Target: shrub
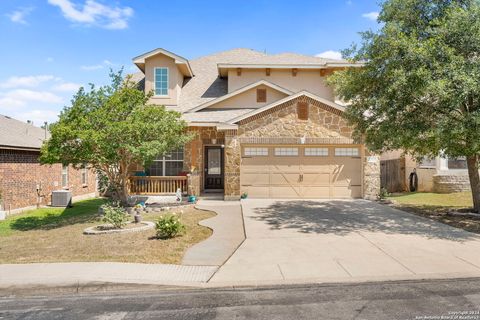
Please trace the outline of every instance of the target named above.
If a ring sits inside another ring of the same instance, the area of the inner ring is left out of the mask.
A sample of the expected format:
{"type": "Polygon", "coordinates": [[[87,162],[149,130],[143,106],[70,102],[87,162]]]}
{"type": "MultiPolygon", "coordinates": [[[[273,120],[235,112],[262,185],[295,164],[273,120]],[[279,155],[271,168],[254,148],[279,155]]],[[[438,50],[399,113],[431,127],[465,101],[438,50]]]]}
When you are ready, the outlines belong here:
{"type": "Polygon", "coordinates": [[[102,205],[102,207],[104,215],[102,220],[107,223],[112,224],[114,228],[119,229],[125,226],[129,218],[126,212],[126,210],[117,203],[112,203],[108,204],[102,205]]]}
{"type": "Polygon", "coordinates": [[[379,193],[377,197],[379,201],[380,200],[384,200],[390,195],[386,188],[381,188],[379,193]]]}
{"type": "Polygon", "coordinates": [[[169,239],[181,234],[185,231],[185,226],[181,222],[179,218],[174,214],[169,213],[162,216],[156,223],[156,234],[158,238],[165,239],[169,239]]]}

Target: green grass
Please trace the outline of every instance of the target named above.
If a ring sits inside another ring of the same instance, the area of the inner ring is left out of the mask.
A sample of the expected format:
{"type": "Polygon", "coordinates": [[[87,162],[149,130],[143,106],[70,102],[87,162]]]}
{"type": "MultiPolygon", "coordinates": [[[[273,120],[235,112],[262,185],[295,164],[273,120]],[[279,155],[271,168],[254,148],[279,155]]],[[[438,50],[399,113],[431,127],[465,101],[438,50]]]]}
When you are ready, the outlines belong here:
{"type": "Polygon", "coordinates": [[[387,198],[393,200],[399,204],[406,205],[424,206],[443,207],[469,207],[473,206],[472,197],[471,192],[463,192],[459,193],[442,194],[434,193],[408,193],[393,195],[387,198]]]}
{"type": "MultiPolygon", "coordinates": [[[[85,228],[103,224],[98,213],[98,207],[104,203],[104,199],[92,199],[75,203],[74,207],[66,209],[58,208],[43,208],[8,217],[6,221],[0,221],[0,263],[68,262],[83,261],[95,262],[106,261],[141,263],[162,263],[177,264],[181,263],[185,251],[193,245],[208,238],[212,233],[210,229],[199,225],[199,221],[212,217],[214,213],[196,209],[192,207],[186,208],[179,214],[183,223],[186,227],[186,233],[181,236],[166,240],[156,239],[154,229],[140,232],[98,235],[86,235],[82,233],[85,228]]],[[[145,221],[156,221],[163,213],[149,213],[142,215],[145,221]]]]}
{"type": "Polygon", "coordinates": [[[470,192],[463,192],[459,193],[442,194],[432,193],[411,193],[395,194],[387,198],[393,201],[393,206],[404,211],[438,221],[445,224],[479,234],[480,234],[480,221],[477,217],[454,215],[449,214],[451,211],[462,210],[470,211],[473,206],[473,201],[470,192]]]}
{"type": "Polygon", "coordinates": [[[48,230],[57,228],[68,225],[88,222],[94,220],[98,213],[98,208],[106,201],[103,199],[91,199],[87,200],[76,202],[72,208],[43,208],[27,211],[18,215],[12,215],[5,220],[0,222],[0,237],[10,235],[16,231],[43,230],[48,230]]]}

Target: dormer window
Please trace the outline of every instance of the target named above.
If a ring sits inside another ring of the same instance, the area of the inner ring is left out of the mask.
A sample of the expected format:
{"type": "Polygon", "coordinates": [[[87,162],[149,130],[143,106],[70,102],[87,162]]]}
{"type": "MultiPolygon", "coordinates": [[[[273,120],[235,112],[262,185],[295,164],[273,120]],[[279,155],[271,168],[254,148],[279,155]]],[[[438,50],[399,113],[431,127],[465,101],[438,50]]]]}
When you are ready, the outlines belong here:
{"type": "Polygon", "coordinates": [[[154,69],[154,90],[155,96],[168,96],[168,68],[164,67],[159,67],[154,69]]]}

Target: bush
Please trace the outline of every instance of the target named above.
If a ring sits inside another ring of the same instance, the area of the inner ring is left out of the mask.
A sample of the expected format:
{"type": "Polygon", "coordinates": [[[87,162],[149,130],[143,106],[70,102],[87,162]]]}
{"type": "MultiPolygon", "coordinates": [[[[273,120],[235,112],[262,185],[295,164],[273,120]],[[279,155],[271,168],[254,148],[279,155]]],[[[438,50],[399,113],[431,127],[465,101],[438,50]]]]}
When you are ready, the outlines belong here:
{"type": "Polygon", "coordinates": [[[103,205],[102,204],[102,208],[104,215],[102,220],[107,223],[111,224],[114,228],[119,229],[125,226],[129,218],[126,212],[126,210],[117,203],[112,203],[103,205]]]}
{"type": "Polygon", "coordinates": [[[389,195],[390,197],[390,193],[387,190],[386,188],[381,188],[379,194],[377,196],[378,200],[385,200],[389,195]]]}
{"type": "Polygon", "coordinates": [[[174,214],[166,214],[161,217],[156,223],[156,233],[157,237],[163,239],[167,239],[175,237],[175,236],[183,234],[185,230],[185,226],[181,222],[179,218],[174,214]]]}

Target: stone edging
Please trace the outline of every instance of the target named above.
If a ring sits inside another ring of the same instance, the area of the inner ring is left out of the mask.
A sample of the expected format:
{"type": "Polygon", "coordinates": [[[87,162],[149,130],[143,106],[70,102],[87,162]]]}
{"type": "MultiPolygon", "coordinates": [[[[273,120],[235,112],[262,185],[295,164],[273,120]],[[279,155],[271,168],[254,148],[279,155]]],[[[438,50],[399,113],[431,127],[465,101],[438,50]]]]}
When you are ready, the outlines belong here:
{"type": "MultiPolygon", "coordinates": [[[[142,225],[135,228],[125,229],[117,229],[101,230],[95,229],[99,226],[95,226],[84,229],[83,234],[88,235],[110,234],[115,233],[127,233],[143,231],[147,230],[152,229],[155,227],[155,223],[148,221],[142,221],[137,224],[142,225]]],[[[130,222],[130,224],[132,223],[134,222],[130,222]]]]}

